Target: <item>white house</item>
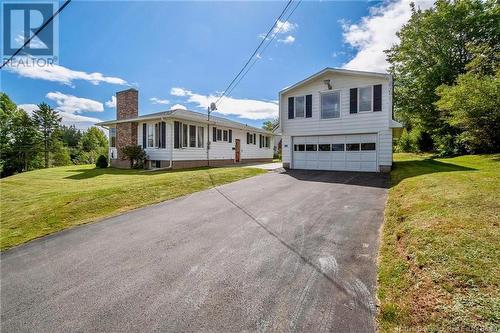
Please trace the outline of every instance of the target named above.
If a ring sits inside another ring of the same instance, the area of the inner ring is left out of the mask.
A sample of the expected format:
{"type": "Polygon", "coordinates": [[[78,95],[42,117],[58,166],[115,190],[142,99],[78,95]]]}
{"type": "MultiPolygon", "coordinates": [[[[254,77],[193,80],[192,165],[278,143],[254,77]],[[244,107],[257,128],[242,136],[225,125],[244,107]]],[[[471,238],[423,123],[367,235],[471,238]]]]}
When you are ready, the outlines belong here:
{"type": "Polygon", "coordinates": [[[179,109],[138,116],[138,91],[134,89],[128,89],[117,93],[117,119],[96,124],[109,129],[110,139],[109,158],[112,166],[121,167],[129,167],[129,162],[122,157],[121,149],[126,146],[135,145],[142,146],[147,155],[146,168],[182,168],[204,166],[216,166],[246,162],[271,162],[273,155],[273,134],[264,130],[219,117],[211,116],[209,121],[206,114],[179,109]]]}
{"type": "Polygon", "coordinates": [[[378,73],[327,68],[279,92],[279,132],[282,136],[282,156],[284,167],[295,169],[338,170],[384,172],[390,171],[392,163],[392,147],[393,129],[403,126],[392,119],[392,107],[393,84],[391,75],[378,73]]]}

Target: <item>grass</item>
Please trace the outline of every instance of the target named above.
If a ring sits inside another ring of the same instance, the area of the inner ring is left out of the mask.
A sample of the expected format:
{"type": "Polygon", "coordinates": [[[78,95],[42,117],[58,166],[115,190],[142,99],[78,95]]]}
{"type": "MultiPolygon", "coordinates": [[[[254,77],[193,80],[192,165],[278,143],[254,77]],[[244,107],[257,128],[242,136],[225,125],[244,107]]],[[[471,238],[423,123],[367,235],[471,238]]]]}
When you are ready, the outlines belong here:
{"type": "Polygon", "coordinates": [[[391,174],[392,185],[387,202],[379,261],[378,296],[380,303],[378,318],[380,332],[496,332],[500,331],[500,165],[500,155],[474,155],[443,159],[433,159],[428,155],[396,154],[394,169],[391,174]]]}
{"type": "Polygon", "coordinates": [[[0,181],[1,209],[0,248],[4,250],[27,241],[77,225],[87,223],[132,209],[159,202],[260,174],[267,171],[251,168],[202,168],[186,170],[147,172],[140,170],[98,169],[90,165],[79,165],[38,170],[9,177],[0,181]]]}

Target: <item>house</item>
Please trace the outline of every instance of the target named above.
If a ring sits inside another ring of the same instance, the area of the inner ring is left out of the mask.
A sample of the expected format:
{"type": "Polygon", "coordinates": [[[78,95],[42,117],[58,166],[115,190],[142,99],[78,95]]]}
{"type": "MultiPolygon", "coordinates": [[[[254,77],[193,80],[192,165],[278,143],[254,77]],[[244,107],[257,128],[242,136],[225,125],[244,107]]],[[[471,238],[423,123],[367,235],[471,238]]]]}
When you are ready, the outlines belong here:
{"type": "Polygon", "coordinates": [[[209,121],[206,114],[182,109],[172,110],[139,116],[138,92],[135,88],[116,93],[116,105],[117,119],[96,124],[109,129],[109,159],[112,166],[125,168],[129,166],[129,162],[123,158],[121,150],[124,146],[135,145],[142,146],[147,155],[146,168],[183,168],[205,166],[216,166],[248,162],[271,162],[273,155],[273,134],[264,130],[219,117],[211,116],[209,121]]]}
{"type": "Polygon", "coordinates": [[[393,119],[392,108],[393,81],[391,75],[387,74],[327,68],[279,92],[279,128],[276,132],[282,136],[282,158],[284,167],[294,169],[340,170],[380,172],[387,172],[391,169],[393,129],[403,127],[393,119]]]}

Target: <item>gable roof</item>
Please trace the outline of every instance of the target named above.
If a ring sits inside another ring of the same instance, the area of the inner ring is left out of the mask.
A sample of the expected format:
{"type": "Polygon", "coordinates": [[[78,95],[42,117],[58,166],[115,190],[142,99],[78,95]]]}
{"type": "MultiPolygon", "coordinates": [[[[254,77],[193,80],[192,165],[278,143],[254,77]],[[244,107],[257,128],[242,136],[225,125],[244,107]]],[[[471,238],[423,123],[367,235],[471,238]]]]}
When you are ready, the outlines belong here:
{"type": "MultiPolygon", "coordinates": [[[[170,119],[187,120],[204,123],[208,123],[207,115],[202,113],[183,109],[175,109],[173,110],[158,112],[127,119],[106,121],[95,124],[102,127],[113,125],[120,123],[135,122],[159,119],[172,118],[170,119]]],[[[210,115],[210,124],[241,129],[256,132],[268,134],[272,134],[271,132],[234,121],[221,117],[214,116],[210,115]]]]}
{"type": "Polygon", "coordinates": [[[317,78],[326,73],[346,74],[351,75],[367,76],[384,78],[391,79],[392,75],[391,74],[383,73],[372,72],[352,70],[342,69],[328,67],[298,82],[291,86],[285,88],[280,91],[280,94],[282,94],[300,86],[309,82],[317,78]]]}

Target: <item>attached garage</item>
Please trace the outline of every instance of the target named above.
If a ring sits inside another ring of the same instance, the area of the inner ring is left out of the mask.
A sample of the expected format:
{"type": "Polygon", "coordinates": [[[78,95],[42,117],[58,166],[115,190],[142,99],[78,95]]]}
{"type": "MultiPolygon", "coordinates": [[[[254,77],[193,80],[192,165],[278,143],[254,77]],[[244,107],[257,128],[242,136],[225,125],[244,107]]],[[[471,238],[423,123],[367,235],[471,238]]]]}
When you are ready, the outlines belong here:
{"type": "Polygon", "coordinates": [[[355,171],[378,172],[377,134],[344,135],[316,136],[302,136],[292,137],[292,169],[327,170],[355,171]]]}

